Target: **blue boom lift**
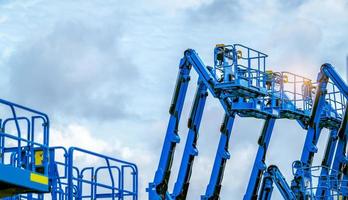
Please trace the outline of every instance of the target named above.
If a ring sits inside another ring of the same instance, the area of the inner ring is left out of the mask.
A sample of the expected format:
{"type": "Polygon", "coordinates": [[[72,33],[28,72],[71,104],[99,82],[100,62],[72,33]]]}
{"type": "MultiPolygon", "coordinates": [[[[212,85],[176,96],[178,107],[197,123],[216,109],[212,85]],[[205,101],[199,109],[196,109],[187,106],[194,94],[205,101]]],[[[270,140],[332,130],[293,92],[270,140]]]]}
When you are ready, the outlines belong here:
{"type": "Polygon", "coordinates": [[[274,182],[285,199],[338,199],[343,197],[347,198],[346,187],[346,181],[342,179],[342,172],[344,175],[344,167],[347,162],[346,149],[346,135],[348,131],[347,126],[348,119],[347,112],[348,87],[330,64],[325,64],[321,67],[321,71],[318,76],[318,83],[316,95],[313,107],[306,138],[302,153],[301,160],[294,162],[293,167],[294,178],[290,187],[287,183],[280,171],[276,166],[270,166],[267,170],[260,193],[260,199],[270,199],[274,182]],[[331,129],[331,134],[328,142],[323,161],[321,166],[312,166],[313,159],[314,155],[318,150],[316,146],[320,135],[321,129],[325,127],[331,129]],[[328,85],[332,85],[334,90],[328,92],[328,85]],[[313,175],[314,171],[320,171],[320,175],[313,175]],[[315,177],[317,180],[317,186],[315,186],[315,177]],[[323,123],[319,123],[322,119],[323,123]],[[330,84],[329,80],[333,81],[330,84]]]}
{"type": "Polygon", "coordinates": [[[199,127],[203,112],[205,100],[207,95],[207,90],[216,98],[218,98],[226,113],[220,130],[221,134],[219,145],[216,155],[212,172],[206,192],[201,199],[213,199],[219,197],[224,168],[226,161],[230,156],[228,152],[228,144],[234,120],[236,114],[243,117],[252,117],[264,119],[268,121],[269,130],[273,128],[273,121],[278,115],[277,111],[270,106],[275,103],[267,96],[269,92],[266,85],[266,70],[265,68],[267,55],[255,50],[236,43],[235,45],[217,45],[214,51],[214,56],[215,62],[214,67],[206,67],[195,51],[191,49],[186,50],[180,62],[178,79],[170,110],[170,118],[159,164],[155,177],[154,182],[150,183],[148,190],[150,199],[186,199],[194,157],[198,155],[198,151],[196,147],[199,127]],[[186,143],[181,163],[177,180],[174,186],[174,191],[171,193],[167,192],[171,169],[176,144],[180,141],[178,133],[178,126],[190,78],[189,74],[192,66],[199,75],[198,88],[192,108],[190,118],[188,121],[189,133],[186,143]]]}
{"type": "MultiPolygon", "coordinates": [[[[348,87],[330,64],[323,64],[316,84],[309,79],[289,72],[274,72],[266,69],[267,55],[261,52],[239,44],[229,45],[218,44],[214,50],[214,67],[206,66],[195,51],[191,49],[186,50],[180,62],[177,82],[169,111],[170,117],[159,163],[154,179],[148,186],[149,200],[183,200],[187,198],[194,159],[198,154],[197,144],[200,126],[207,97],[209,93],[220,102],[225,112],[224,118],[220,130],[220,138],[209,182],[205,193],[201,196],[202,200],[219,200],[226,163],[230,156],[228,149],[233,126],[236,116],[263,119],[265,122],[258,141],[258,150],[243,200],[271,199],[274,183],[285,200],[320,199],[331,200],[348,198],[348,159],[347,155],[348,131],[348,113],[347,109],[348,87]],[[307,133],[301,159],[293,163],[293,172],[294,178],[289,186],[278,167],[274,165],[266,166],[266,157],[276,119],[296,120],[307,133]],[[190,72],[192,68],[198,73],[197,87],[188,122],[188,133],[174,190],[169,193],[168,188],[176,145],[180,142],[179,131],[179,124],[190,79],[190,72]],[[322,128],[330,129],[330,134],[321,166],[312,166],[314,154],[318,151],[317,144],[322,128]]],[[[58,200],[107,199],[117,200],[138,199],[138,170],[135,164],[76,147],[49,147],[49,120],[47,114],[0,99],[0,103],[3,107],[0,123],[0,197],[4,200],[42,200],[47,199],[58,200]],[[90,162],[80,163],[81,156],[90,162]]]]}
{"type": "MultiPolygon", "coordinates": [[[[267,169],[265,162],[267,149],[269,144],[276,119],[292,119],[297,121],[303,129],[309,129],[303,153],[303,162],[310,166],[313,155],[317,150],[316,145],[318,137],[314,134],[319,134],[319,128],[330,128],[332,137],[328,144],[327,153],[322,165],[327,165],[332,161],[334,148],[333,142],[337,135],[337,130],[342,121],[342,116],[336,111],[345,109],[345,104],[338,108],[336,98],[337,91],[333,91],[333,99],[323,99],[318,97],[322,90],[322,82],[317,87],[308,79],[288,72],[273,72],[266,69],[266,61],[267,55],[263,53],[239,44],[233,45],[217,45],[214,50],[214,67],[206,66],[195,51],[191,49],[186,50],[180,62],[177,82],[171,106],[169,111],[170,117],[159,163],[154,180],[149,185],[148,191],[150,200],[159,200],[186,199],[194,158],[198,155],[197,142],[200,122],[202,117],[205,101],[209,91],[213,97],[218,99],[225,111],[225,117],[220,129],[221,135],[209,183],[205,193],[200,199],[208,200],[219,199],[224,170],[227,161],[230,157],[228,150],[228,143],[230,138],[235,116],[264,119],[265,123],[258,142],[259,146],[244,199],[257,199],[271,196],[271,189],[274,180],[281,189],[284,198],[289,199],[300,198],[296,191],[296,181],[291,187],[281,183],[286,181],[276,166],[271,166],[267,169]],[[189,131],[177,179],[172,194],[168,190],[168,184],[176,145],[180,142],[178,127],[190,77],[191,67],[197,72],[199,77],[197,91],[188,122],[189,131]],[[312,96],[316,87],[317,91],[316,99],[313,100],[312,96]],[[264,178],[260,192],[259,189],[263,176],[264,178]]],[[[300,188],[298,193],[308,190],[306,186],[300,188]]],[[[333,82],[334,86],[341,84],[336,82],[337,78],[333,82]]],[[[343,93],[342,86],[338,86],[339,91],[343,93]]]]}

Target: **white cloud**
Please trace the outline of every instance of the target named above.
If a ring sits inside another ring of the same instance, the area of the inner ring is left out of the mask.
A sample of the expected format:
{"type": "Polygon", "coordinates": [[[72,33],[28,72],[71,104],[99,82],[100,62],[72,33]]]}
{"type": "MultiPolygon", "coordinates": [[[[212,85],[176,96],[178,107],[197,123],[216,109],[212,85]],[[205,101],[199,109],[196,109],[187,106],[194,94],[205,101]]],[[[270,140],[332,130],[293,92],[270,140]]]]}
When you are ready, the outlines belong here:
{"type": "MultiPolygon", "coordinates": [[[[332,1],[328,0],[288,1],[276,0],[258,1],[198,0],[182,1],[133,1],[129,3],[110,1],[73,1],[63,0],[58,2],[28,1],[24,4],[20,1],[12,1],[1,7],[0,45],[2,58],[0,64],[3,71],[2,87],[4,95],[53,114],[55,127],[51,135],[51,143],[57,145],[78,146],[136,162],[140,169],[140,184],[141,199],[146,199],[145,189],[148,182],[152,181],[158,161],[164,136],[168,115],[168,109],[180,57],[186,48],[195,48],[207,64],[211,66],[213,46],[217,43],[242,43],[268,53],[271,69],[292,71],[315,79],[321,63],[329,61],[336,65],[338,70],[343,74],[345,57],[348,52],[348,44],[346,38],[348,31],[347,1],[343,0],[332,1]],[[116,63],[126,70],[130,66],[135,66],[138,76],[134,77],[117,70],[113,71],[107,67],[116,63]],[[119,119],[106,121],[101,117],[88,118],[89,114],[88,110],[105,115],[110,119],[119,119]],[[135,115],[111,115],[123,110],[126,106],[126,111],[135,115]],[[102,98],[105,105],[98,105],[95,100],[102,98]],[[13,64],[9,66],[7,61],[12,58],[13,64]],[[25,80],[21,85],[15,82],[25,80]],[[36,91],[46,87],[50,89],[36,91]],[[118,95],[109,92],[114,90],[118,95]]],[[[261,130],[259,120],[237,118],[231,141],[231,159],[227,164],[226,173],[223,183],[222,198],[241,198],[244,193],[257,145],[257,137],[261,130]]],[[[199,143],[200,154],[195,165],[189,197],[196,198],[204,192],[210,172],[207,168],[211,167],[219,134],[218,130],[222,117],[221,106],[208,100],[199,143]]],[[[268,163],[279,163],[287,175],[292,161],[285,159],[284,155],[292,159],[298,159],[303,140],[303,130],[283,122],[275,131],[269,154],[268,163]],[[286,144],[297,149],[284,148],[286,144]],[[290,129],[294,132],[284,131],[290,129]]],[[[184,129],[186,121],[183,117],[180,134],[183,142],[178,146],[174,168],[178,167],[186,133],[184,129]]],[[[177,169],[173,169],[173,181],[176,177],[177,169]]],[[[184,116],[190,111],[186,108],[184,116]]]]}
{"type": "Polygon", "coordinates": [[[172,14],[174,15],[178,13],[176,12],[183,11],[184,11],[188,9],[197,9],[201,7],[202,6],[207,5],[213,2],[215,0],[175,0],[165,1],[157,0],[153,0],[154,3],[159,5],[159,7],[163,8],[163,9],[168,11],[172,14]]]}
{"type": "MultiPolygon", "coordinates": [[[[63,146],[68,149],[70,147],[76,147],[108,156],[114,158],[136,163],[139,168],[139,180],[140,188],[139,186],[140,199],[146,199],[145,189],[144,189],[147,185],[150,178],[152,178],[150,165],[154,164],[153,163],[154,157],[152,153],[147,150],[140,147],[136,147],[131,144],[126,144],[116,140],[114,141],[110,140],[98,139],[97,132],[91,132],[83,126],[76,124],[69,124],[63,127],[57,128],[53,128],[51,131],[50,146],[63,146]]],[[[79,166],[80,164],[84,166],[99,166],[102,160],[90,156],[86,154],[78,153],[74,157],[74,162],[79,166]]]]}
{"type": "Polygon", "coordinates": [[[0,24],[1,24],[7,21],[8,18],[5,16],[0,16],[0,24]]]}

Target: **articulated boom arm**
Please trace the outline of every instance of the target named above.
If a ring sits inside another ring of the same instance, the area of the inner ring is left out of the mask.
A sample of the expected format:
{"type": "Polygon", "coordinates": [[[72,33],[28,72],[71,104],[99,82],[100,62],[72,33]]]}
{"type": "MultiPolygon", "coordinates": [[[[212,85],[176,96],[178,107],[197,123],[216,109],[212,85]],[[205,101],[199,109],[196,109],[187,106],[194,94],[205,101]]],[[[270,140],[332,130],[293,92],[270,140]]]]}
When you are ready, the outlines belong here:
{"type": "MultiPolygon", "coordinates": [[[[302,154],[301,161],[303,166],[307,167],[308,171],[304,173],[304,177],[298,174],[295,174],[295,178],[292,183],[292,188],[298,198],[305,198],[305,183],[311,180],[310,166],[311,167],[314,155],[317,151],[316,145],[320,136],[321,128],[319,125],[321,115],[326,103],[325,97],[327,92],[327,85],[330,79],[337,88],[338,88],[340,93],[345,96],[346,100],[348,97],[348,88],[342,79],[335,71],[333,67],[329,64],[325,64],[321,67],[321,71],[318,76],[318,81],[319,83],[316,96],[313,107],[308,130],[304,147],[302,154]]],[[[337,165],[338,160],[343,160],[341,159],[335,158],[333,157],[335,150],[337,131],[333,129],[331,132],[331,137],[329,140],[326,151],[323,161],[323,168],[321,172],[321,178],[319,178],[318,188],[316,192],[317,197],[325,196],[328,191],[326,187],[321,187],[325,182],[325,177],[328,177],[329,169],[333,159],[334,161],[333,169],[336,171],[337,165]]],[[[336,150],[336,157],[340,154],[337,152],[344,151],[341,150],[346,143],[345,141],[339,141],[336,150]]],[[[342,135],[342,125],[347,124],[347,117],[343,117],[341,127],[338,135],[341,140],[345,140],[342,135]]]]}
{"type": "Polygon", "coordinates": [[[348,133],[347,126],[348,120],[347,107],[344,103],[345,101],[341,99],[343,108],[341,109],[345,109],[345,114],[339,119],[341,125],[339,129],[336,126],[330,127],[330,137],[325,152],[324,159],[323,159],[317,187],[309,186],[312,188],[308,188],[308,184],[312,182],[312,165],[314,154],[318,151],[316,146],[318,142],[321,131],[323,127],[321,120],[325,119],[323,113],[325,109],[335,109],[337,107],[329,104],[331,100],[326,97],[328,92],[327,87],[330,80],[339,91],[333,92],[334,93],[343,95],[347,100],[347,92],[348,87],[330,64],[325,64],[321,67],[321,71],[318,76],[318,84],[315,99],[312,105],[312,109],[308,125],[308,129],[305,142],[302,153],[301,160],[294,163],[298,163],[293,166],[295,171],[295,177],[291,184],[291,187],[288,186],[277,167],[270,167],[264,177],[260,192],[259,199],[270,199],[273,188],[273,183],[274,181],[285,199],[300,199],[315,198],[319,199],[331,197],[333,190],[341,189],[341,193],[348,196],[348,191],[344,191],[346,182],[348,182],[348,173],[344,173],[347,162],[346,150],[348,133]],[[334,175],[341,176],[343,172],[343,180],[342,185],[332,184],[336,180],[340,181],[340,178],[334,179],[334,175]],[[315,189],[315,192],[309,195],[307,191],[315,189]]]}
{"type": "MultiPolygon", "coordinates": [[[[196,147],[198,136],[198,132],[203,112],[207,90],[211,93],[213,97],[218,98],[225,111],[225,116],[221,131],[220,141],[216,155],[210,181],[205,194],[201,199],[218,199],[221,187],[226,160],[230,157],[228,151],[228,145],[235,116],[237,112],[231,108],[237,97],[230,94],[231,89],[226,89],[226,87],[216,87],[222,83],[218,81],[213,69],[206,66],[194,50],[189,49],[184,52],[184,58],[181,59],[180,66],[180,70],[176,87],[170,111],[170,118],[159,164],[155,177],[154,182],[150,183],[148,191],[151,200],[166,199],[186,199],[194,157],[199,154],[196,147]],[[174,190],[171,195],[168,191],[168,182],[170,177],[171,167],[176,145],[179,141],[178,130],[178,126],[186,94],[189,78],[189,73],[192,66],[198,74],[199,78],[199,82],[195,100],[191,112],[191,116],[189,120],[189,131],[176,182],[174,186],[174,190]]],[[[258,156],[260,161],[264,160],[265,148],[267,148],[268,142],[262,146],[262,153],[258,156]]],[[[262,140],[269,141],[271,129],[271,127],[267,134],[265,133],[262,140]]]]}
{"type": "Polygon", "coordinates": [[[296,200],[296,196],[295,195],[287,183],[284,177],[280,171],[277,166],[272,165],[268,167],[267,171],[264,176],[262,188],[260,192],[260,200],[267,200],[271,199],[271,197],[273,189],[273,182],[276,185],[284,199],[289,200],[296,200]]]}
{"type": "MultiPolygon", "coordinates": [[[[150,183],[148,191],[150,200],[165,199],[186,199],[192,168],[194,157],[198,155],[198,151],[196,147],[198,136],[198,132],[202,116],[207,95],[207,90],[209,90],[214,97],[218,96],[215,91],[214,87],[217,79],[211,75],[196,52],[191,49],[187,49],[184,54],[184,58],[181,59],[180,66],[180,70],[170,110],[170,118],[158,168],[155,177],[154,182],[150,183]],[[190,80],[189,71],[193,67],[199,76],[199,81],[195,99],[191,111],[191,115],[188,123],[189,131],[181,163],[177,180],[175,184],[173,193],[171,194],[167,191],[170,175],[172,163],[175,151],[176,144],[180,141],[178,133],[178,127],[184,103],[189,80],[190,80]]],[[[219,98],[221,103],[226,110],[231,110],[229,100],[226,96],[226,98],[219,98]]]]}
{"type": "Polygon", "coordinates": [[[265,163],[267,149],[270,142],[271,136],[275,123],[276,119],[274,118],[268,118],[265,123],[261,134],[259,138],[258,143],[259,147],[251,174],[246,193],[244,197],[244,200],[255,199],[257,199],[258,195],[259,188],[262,178],[263,173],[266,169],[267,167],[265,163]]]}
{"type": "Polygon", "coordinates": [[[335,71],[333,66],[331,64],[325,63],[321,68],[321,74],[320,72],[319,76],[325,77],[331,80],[339,90],[345,97],[347,100],[348,98],[348,87],[344,81],[339,74],[335,71]]]}
{"type": "Polygon", "coordinates": [[[174,187],[174,191],[172,195],[171,195],[173,199],[186,199],[187,192],[189,187],[189,183],[192,169],[194,157],[198,155],[198,151],[196,147],[197,142],[198,138],[198,134],[201,120],[202,118],[206,97],[208,96],[207,89],[205,85],[202,81],[199,81],[197,90],[194,102],[192,108],[190,117],[188,121],[189,132],[182,158],[181,164],[178,177],[174,187]]]}
{"type": "MultiPolygon", "coordinates": [[[[241,45],[217,45],[214,51],[214,68],[206,66],[195,51],[191,49],[186,50],[180,62],[179,73],[171,106],[169,111],[170,117],[159,163],[153,182],[148,185],[149,200],[185,200],[188,192],[194,159],[198,154],[197,143],[199,131],[207,95],[209,90],[213,97],[218,99],[225,111],[224,120],[222,124],[219,144],[216,154],[210,179],[205,194],[201,196],[201,200],[215,200],[219,199],[226,162],[230,157],[228,150],[232,130],[236,114],[242,117],[252,117],[266,120],[258,142],[259,147],[256,156],[246,192],[243,200],[258,199],[266,200],[271,198],[274,182],[285,199],[306,199],[306,183],[311,180],[311,173],[305,171],[311,167],[314,155],[318,150],[316,146],[322,129],[330,127],[331,132],[322,165],[327,167],[320,172],[325,177],[332,171],[327,170],[333,162],[338,171],[343,171],[343,164],[348,163],[345,153],[347,142],[347,113],[344,118],[339,131],[337,129],[341,119],[337,116],[332,123],[325,124],[323,115],[324,111],[332,111],[337,114],[337,108],[330,105],[326,98],[328,92],[327,88],[331,81],[348,100],[348,89],[341,77],[337,74],[330,64],[324,64],[318,77],[318,84],[314,103],[311,95],[314,87],[309,79],[287,72],[276,73],[265,70],[265,59],[268,55],[241,45]],[[296,170],[295,177],[290,186],[286,182],[279,169],[275,166],[270,166],[266,172],[266,155],[276,119],[296,119],[303,128],[308,130],[300,161],[302,169],[296,170]],[[176,144],[180,142],[178,128],[190,77],[189,74],[192,67],[198,74],[198,86],[188,122],[188,134],[177,178],[172,193],[168,192],[168,185],[176,144]],[[290,92],[283,86],[288,80],[288,75],[294,78],[288,82],[294,84],[294,91],[290,92]],[[298,83],[302,84],[302,94],[295,90],[298,83]],[[304,106],[298,106],[297,95],[302,95],[300,100],[304,106]],[[280,87],[279,92],[274,88],[280,87]],[[256,67],[251,65],[257,63],[256,67]],[[262,181],[261,191],[259,189],[262,181]],[[243,56],[243,52],[248,56],[243,56]]],[[[318,189],[317,193],[322,194],[328,192],[324,189],[318,189]]],[[[321,179],[318,184],[325,184],[325,180],[321,179]]],[[[348,179],[348,173],[344,176],[348,179]]]]}
{"type": "Polygon", "coordinates": [[[149,184],[149,196],[151,200],[165,199],[169,197],[167,193],[168,184],[170,176],[172,163],[174,155],[176,145],[180,140],[178,133],[179,119],[180,121],[181,114],[183,107],[188,85],[190,79],[189,72],[190,74],[191,67],[187,64],[186,59],[182,59],[180,63],[178,76],[174,94],[169,112],[170,113],[170,117],[165,138],[159,163],[157,170],[155,175],[154,182],[149,184]]]}
{"type": "Polygon", "coordinates": [[[229,140],[231,135],[231,131],[234,123],[235,118],[235,114],[230,115],[226,114],[225,114],[223,123],[222,124],[220,129],[221,135],[220,137],[219,144],[214,163],[212,172],[211,174],[209,183],[207,187],[205,195],[202,195],[201,199],[204,200],[214,200],[219,199],[219,195],[221,190],[222,185],[221,185],[224,173],[226,162],[229,158],[230,160],[230,155],[228,151],[229,144],[229,140]]]}
{"type": "Polygon", "coordinates": [[[348,109],[346,106],[346,108],[343,120],[340,128],[338,132],[338,140],[336,150],[336,152],[332,166],[331,176],[338,176],[339,181],[342,178],[343,178],[342,187],[344,193],[348,196],[348,185],[347,187],[348,179],[347,180],[348,171],[344,169],[347,167],[348,161],[346,150],[347,150],[348,138],[348,109]],[[342,174],[340,173],[343,173],[344,177],[342,177],[341,178],[342,174]]]}

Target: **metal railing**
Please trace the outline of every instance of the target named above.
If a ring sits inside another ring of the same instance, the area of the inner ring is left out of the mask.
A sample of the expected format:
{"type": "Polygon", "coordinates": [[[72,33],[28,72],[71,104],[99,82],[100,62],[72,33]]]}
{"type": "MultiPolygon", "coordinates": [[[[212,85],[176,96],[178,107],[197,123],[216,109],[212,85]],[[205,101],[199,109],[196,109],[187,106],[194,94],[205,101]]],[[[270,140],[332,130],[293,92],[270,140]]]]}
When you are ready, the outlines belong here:
{"type": "MultiPolygon", "coordinates": [[[[344,181],[340,178],[342,177],[342,173],[334,170],[328,167],[322,166],[310,166],[312,167],[300,166],[294,167],[295,164],[293,164],[293,169],[292,174],[295,176],[301,175],[305,181],[304,185],[305,187],[303,192],[306,198],[314,200],[323,200],[321,199],[330,200],[340,200],[342,197],[342,189],[344,189],[344,181]],[[326,174],[321,173],[325,170],[326,174]]],[[[296,164],[298,165],[298,161],[296,164]]]]}
{"type": "Polygon", "coordinates": [[[275,92],[279,98],[279,102],[278,105],[281,110],[287,110],[309,116],[311,111],[314,96],[313,94],[315,87],[310,79],[288,72],[281,72],[279,82],[274,84],[278,84],[279,90],[275,92]]]}
{"type": "Polygon", "coordinates": [[[75,185],[76,190],[72,187],[67,188],[67,198],[71,199],[75,198],[80,199],[93,199],[104,198],[122,200],[129,197],[134,200],[137,200],[138,196],[138,170],[136,165],[132,163],[110,157],[76,147],[71,147],[68,151],[68,159],[67,170],[68,174],[67,183],[70,186],[75,185]],[[104,162],[97,163],[92,167],[89,166],[79,167],[74,158],[75,153],[82,154],[86,156],[91,156],[96,159],[99,159],[104,162]],[[131,188],[127,188],[126,181],[130,179],[127,175],[127,170],[130,170],[131,182],[130,181],[131,188]],[[75,174],[73,169],[80,169],[75,171],[75,174]]]}
{"type": "Polygon", "coordinates": [[[248,87],[265,88],[266,67],[266,61],[267,55],[261,52],[245,46],[240,44],[236,44],[232,45],[217,45],[214,51],[214,67],[212,73],[220,83],[232,83],[237,81],[242,80],[247,82],[248,87]]]}
{"type": "Polygon", "coordinates": [[[3,109],[0,118],[0,164],[6,165],[10,165],[14,167],[28,170],[34,172],[40,173],[48,176],[48,152],[49,130],[49,119],[47,115],[43,113],[17,104],[4,100],[0,99],[0,108],[3,109]],[[35,153],[39,151],[43,152],[39,161],[35,154],[35,153]],[[41,123],[39,127],[36,126],[39,122],[41,123]]]}

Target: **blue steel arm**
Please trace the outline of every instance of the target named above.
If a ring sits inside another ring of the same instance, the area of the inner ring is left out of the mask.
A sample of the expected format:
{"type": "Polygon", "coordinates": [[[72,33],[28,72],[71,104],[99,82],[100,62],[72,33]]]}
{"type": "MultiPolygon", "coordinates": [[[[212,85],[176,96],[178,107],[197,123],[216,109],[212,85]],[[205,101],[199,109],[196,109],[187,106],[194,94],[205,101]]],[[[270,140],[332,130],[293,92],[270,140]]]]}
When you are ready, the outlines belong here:
{"type": "Polygon", "coordinates": [[[205,84],[207,88],[211,93],[214,97],[218,98],[225,111],[229,116],[226,122],[225,126],[226,130],[224,132],[221,136],[219,145],[218,150],[214,164],[213,170],[209,184],[205,196],[202,196],[203,199],[213,197],[218,196],[221,188],[221,183],[224,171],[225,162],[229,158],[229,154],[227,151],[228,145],[228,141],[230,136],[230,132],[232,128],[235,115],[234,111],[232,111],[232,102],[228,95],[225,95],[223,91],[217,90],[215,88],[217,81],[216,77],[211,74],[215,74],[205,66],[203,62],[198,55],[193,49],[189,49],[185,51],[185,57],[190,64],[195,70],[198,74],[200,78],[205,84]]]}
{"type": "Polygon", "coordinates": [[[221,191],[221,185],[224,173],[226,162],[230,157],[228,150],[229,145],[229,141],[235,117],[235,113],[231,114],[233,115],[225,114],[223,123],[222,124],[220,130],[221,134],[217,152],[216,154],[214,163],[209,183],[207,187],[205,195],[202,195],[201,199],[204,200],[212,200],[219,199],[220,189],[221,191]]]}
{"type": "Polygon", "coordinates": [[[170,177],[172,162],[174,155],[176,144],[180,142],[180,138],[178,134],[178,127],[184,103],[190,77],[189,75],[191,68],[185,57],[180,61],[179,71],[176,85],[174,94],[169,112],[170,113],[170,117],[165,138],[159,163],[155,176],[154,180],[151,184],[150,182],[148,191],[150,200],[156,200],[165,199],[166,195],[167,195],[168,183],[170,177]]]}
{"type": "MultiPolygon", "coordinates": [[[[319,84],[317,90],[315,100],[313,104],[312,111],[310,119],[307,133],[304,146],[302,152],[301,161],[303,166],[307,167],[311,166],[313,159],[314,155],[317,151],[316,145],[318,141],[321,130],[320,126],[319,128],[321,114],[324,107],[326,101],[325,98],[327,91],[326,87],[328,82],[328,77],[321,73],[319,73],[318,80],[319,84]]],[[[293,190],[298,198],[305,198],[304,196],[305,180],[301,179],[304,176],[296,175],[291,185],[293,190]]],[[[310,173],[306,173],[306,178],[310,179],[310,173]]]]}
{"type": "MultiPolygon", "coordinates": [[[[172,103],[170,113],[171,114],[162,150],[160,161],[155,175],[154,182],[149,184],[149,199],[153,200],[166,199],[170,199],[171,197],[167,191],[168,187],[168,183],[176,144],[180,141],[178,134],[178,126],[187,89],[189,80],[189,73],[192,66],[198,74],[200,79],[211,93],[215,97],[217,97],[214,87],[216,83],[216,77],[213,77],[196,52],[192,49],[187,49],[184,54],[184,58],[181,59],[180,66],[180,70],[176,87],[174,94],[172,103]]],[[[231,110],[230,106],[225,105],[230,105],[229,98],[219,98],[226,111],[227,110],[231,110]]],[[[183,183],[178,183],[177,190],[173,191],[175,196],[182,184],[183,183]]]]}
{"type": "Polygon", "coordinates": [[[259,146],[258,151],[256,156],[251,174],[246,192],[244,196],[244,200],[248,200],[257,199],[258,192],[263,173],[266,168],[265,161],[266,157],[267,149],[269,145],[272,133],[275,123],[276,119],[271,117],[269,117],[265,122],[263,129],[258,141],[259,146]]]}
{"type": "Polygon", "coordinates": [[[346,198],[344,199],[347,200],[348,196],[348,167],[347,163],[346,163],[343,168],[342,171],[343,175],[343,179],[342,177],[343,181],[341,183],[341,199],[342,199],[346,198]],[[345,198],[342,198],[343,197],[345,198]]]}
{"type": "Polygon", "coordinates": [[[209,71],[208,71],[206,66],[200,58],[196,51],[192,49],[187,49],[184,54],[186,59],[195,70],[198,74],[202,81],[204,82],[208,89],[214,97],[217,97],[216,92],[214,89],[214,87],[216,83],[216,77],[213,77],[209,71]]]}
{"type": "MultiPolygon", "coordinates": [[[[312,163],[314,154],[317,152],[316,144],[317,144],[321,129],[319,126],[321,113],[326,102],[325,100],[325,96],[328,90],[326,89],[329,78],[346,98],[348,94],[348,89],[343,80],[335,71],[333,67],[329,64],[325,64],[321,66],[321,70],[318,76],[318,81],[319,83],[315,100],[313,106],[307,134],[305,143],[302,154],[301,159],[302,164],[307,167],[310,167],[312,163]]],[[[295,179],[292,182],[292,188],[299,199],[300,198],[305,198],[304,182],[307,180],[303,180],[300,176],[295,175],[295,179]]],[[[310,174],[311,175],[309,171],[304,173],[306,179],[311,179],[310,174]]],[[[318,190],[319,194],[324,191],[318,190]]]]}
{"type": "Polygon", "coordinates": [[[188,121],[188,126],[189,130],[186,142],[178,175],[177,180],[175,184],[173,194],[171,195],[172,199],[185,199],[188,191],[190,178],[191,176],[194,159],[198,154],[197,146],[196,148],[199,133],[199,129],[207,96],[208,96],[207,88],[205,84],[200,79],[198,82],[198,87],[196,93],[189,120],[188,121]]]}
{"type": "MultiPolygon", "coordinates": [[[[331,175],[335,176],[341,176],[342,171],[344,174],[344,169],[345,167],[348,163],[347,155],[346,153],[348,141],[348,109],[346,106],[346,108],[343,120],[340,128],[338,132],[338,141],[336,149],[336,152],[334,160],[332,167],[331,175]]],[[[339,177],[340,180],[341,177],[339,177]]],[[[348,181],[348,180],[344,180],[347,181],[348,181]]]]}
{"type": "MultiPolygon", "coordinates": [[[[344,164],[348,163],[346,156],[347,137],[348,135],[347,123],[348,119],[347,114],[347,104],[346,109],[341,126],[339,129],[338,134],[336,131],[336,138],[332,138],[334,144],[330,144],[329,140],[328,146],[329,150],[327,149],[328,154],[324,155],[327,159],[324,158],[322,165],[326,167],[324,167],[321,173],[322,177],[328,176],[328,169],[332,163],[332,168],[331,175],[336,175],[332,173],[337,173],[343,172],[343,168],[344,164]],[[336,153],[334,159],[333,157],[335,150],[335,146],[336,148],[336,153]],[[336,139],[338,135],[338,140],[336,139]],[[337,148],[335,145],[337,144],[337,148]],[[333,164],[332,162],[333,159],[333,164]]],[[[325,76],[330,79],[339,90],[345,97],[348,101],[348,87],[338,73],[335,71],[333,66],[329,64],[325,64],[321,67],[321,71],[319,76],[325,76]]],[[[322,187],[318,187],[316,194],[317,197],[323,196],[328,192],[322,187]]],[[[325,184],[325,180],[320,179],[318,186],[325,184]]]]}
{"type": "Polygon", "coordinates": [[[271,174],[266,171],[263,176],[262,184],[260,189],[260,193],[257,199],[260,200],[270,200],[272,195],[273,189],[273,180],[271,174]]]}
{"type": "Polygon", "coordinates": [[[212,75],[215,73],[210,68],[206,66],[200,58],[196,51],[192,49],[189,49],[185,51],[185,57],[189,63],[195,70],[198,74],[200,78],[205,84],[207,88],[213,96],[213,97],[218,98],[220,102],[226,113],[233,115],[234,111],[232,111],[232,101],[230,97],[221,90],[219,90],[215,88],[218,82],[216,76],[212,75]]]}
{"type": "Polygon", "coordinates": [[[330,175],[330,168],[333,160],[336,147],[338,140],[337,130],[332,130],[331,129],[330,134],[325,151],[324,157],[321,165],[322,167],[319,179],[318,186],[316,192],[316,196],[319,197],[323,197],[329,195],[329,192],[327,187],[328,179],[330,175]]]}
{"type": "Polygon", "coordinates": [[[262,200],[266,200],[270,199],[273,188],[272,184],[275,183],[281,194],[285,200],[296,200],[296,196],[295,195],[287,183],[284,177],[280,171],[277,166],[272,165],[268,167],[267,172],[265,176],[263,181],[264,181],[261,189],[260,198],[258,198],[262,200]],[[273,180],[270,180],[270,176],[271,178],[273,180]]]}
{"type": "Polygon", "coordinates": [[[330,64],[326,63],[321,67],[321,71],[319,75],[320,76],[325,76],[331,80],[339,90],[345,97],[347,100],[348,98],[348,87],[344,81],[340,76],[335,70],[333,66],[330,64]]]}

